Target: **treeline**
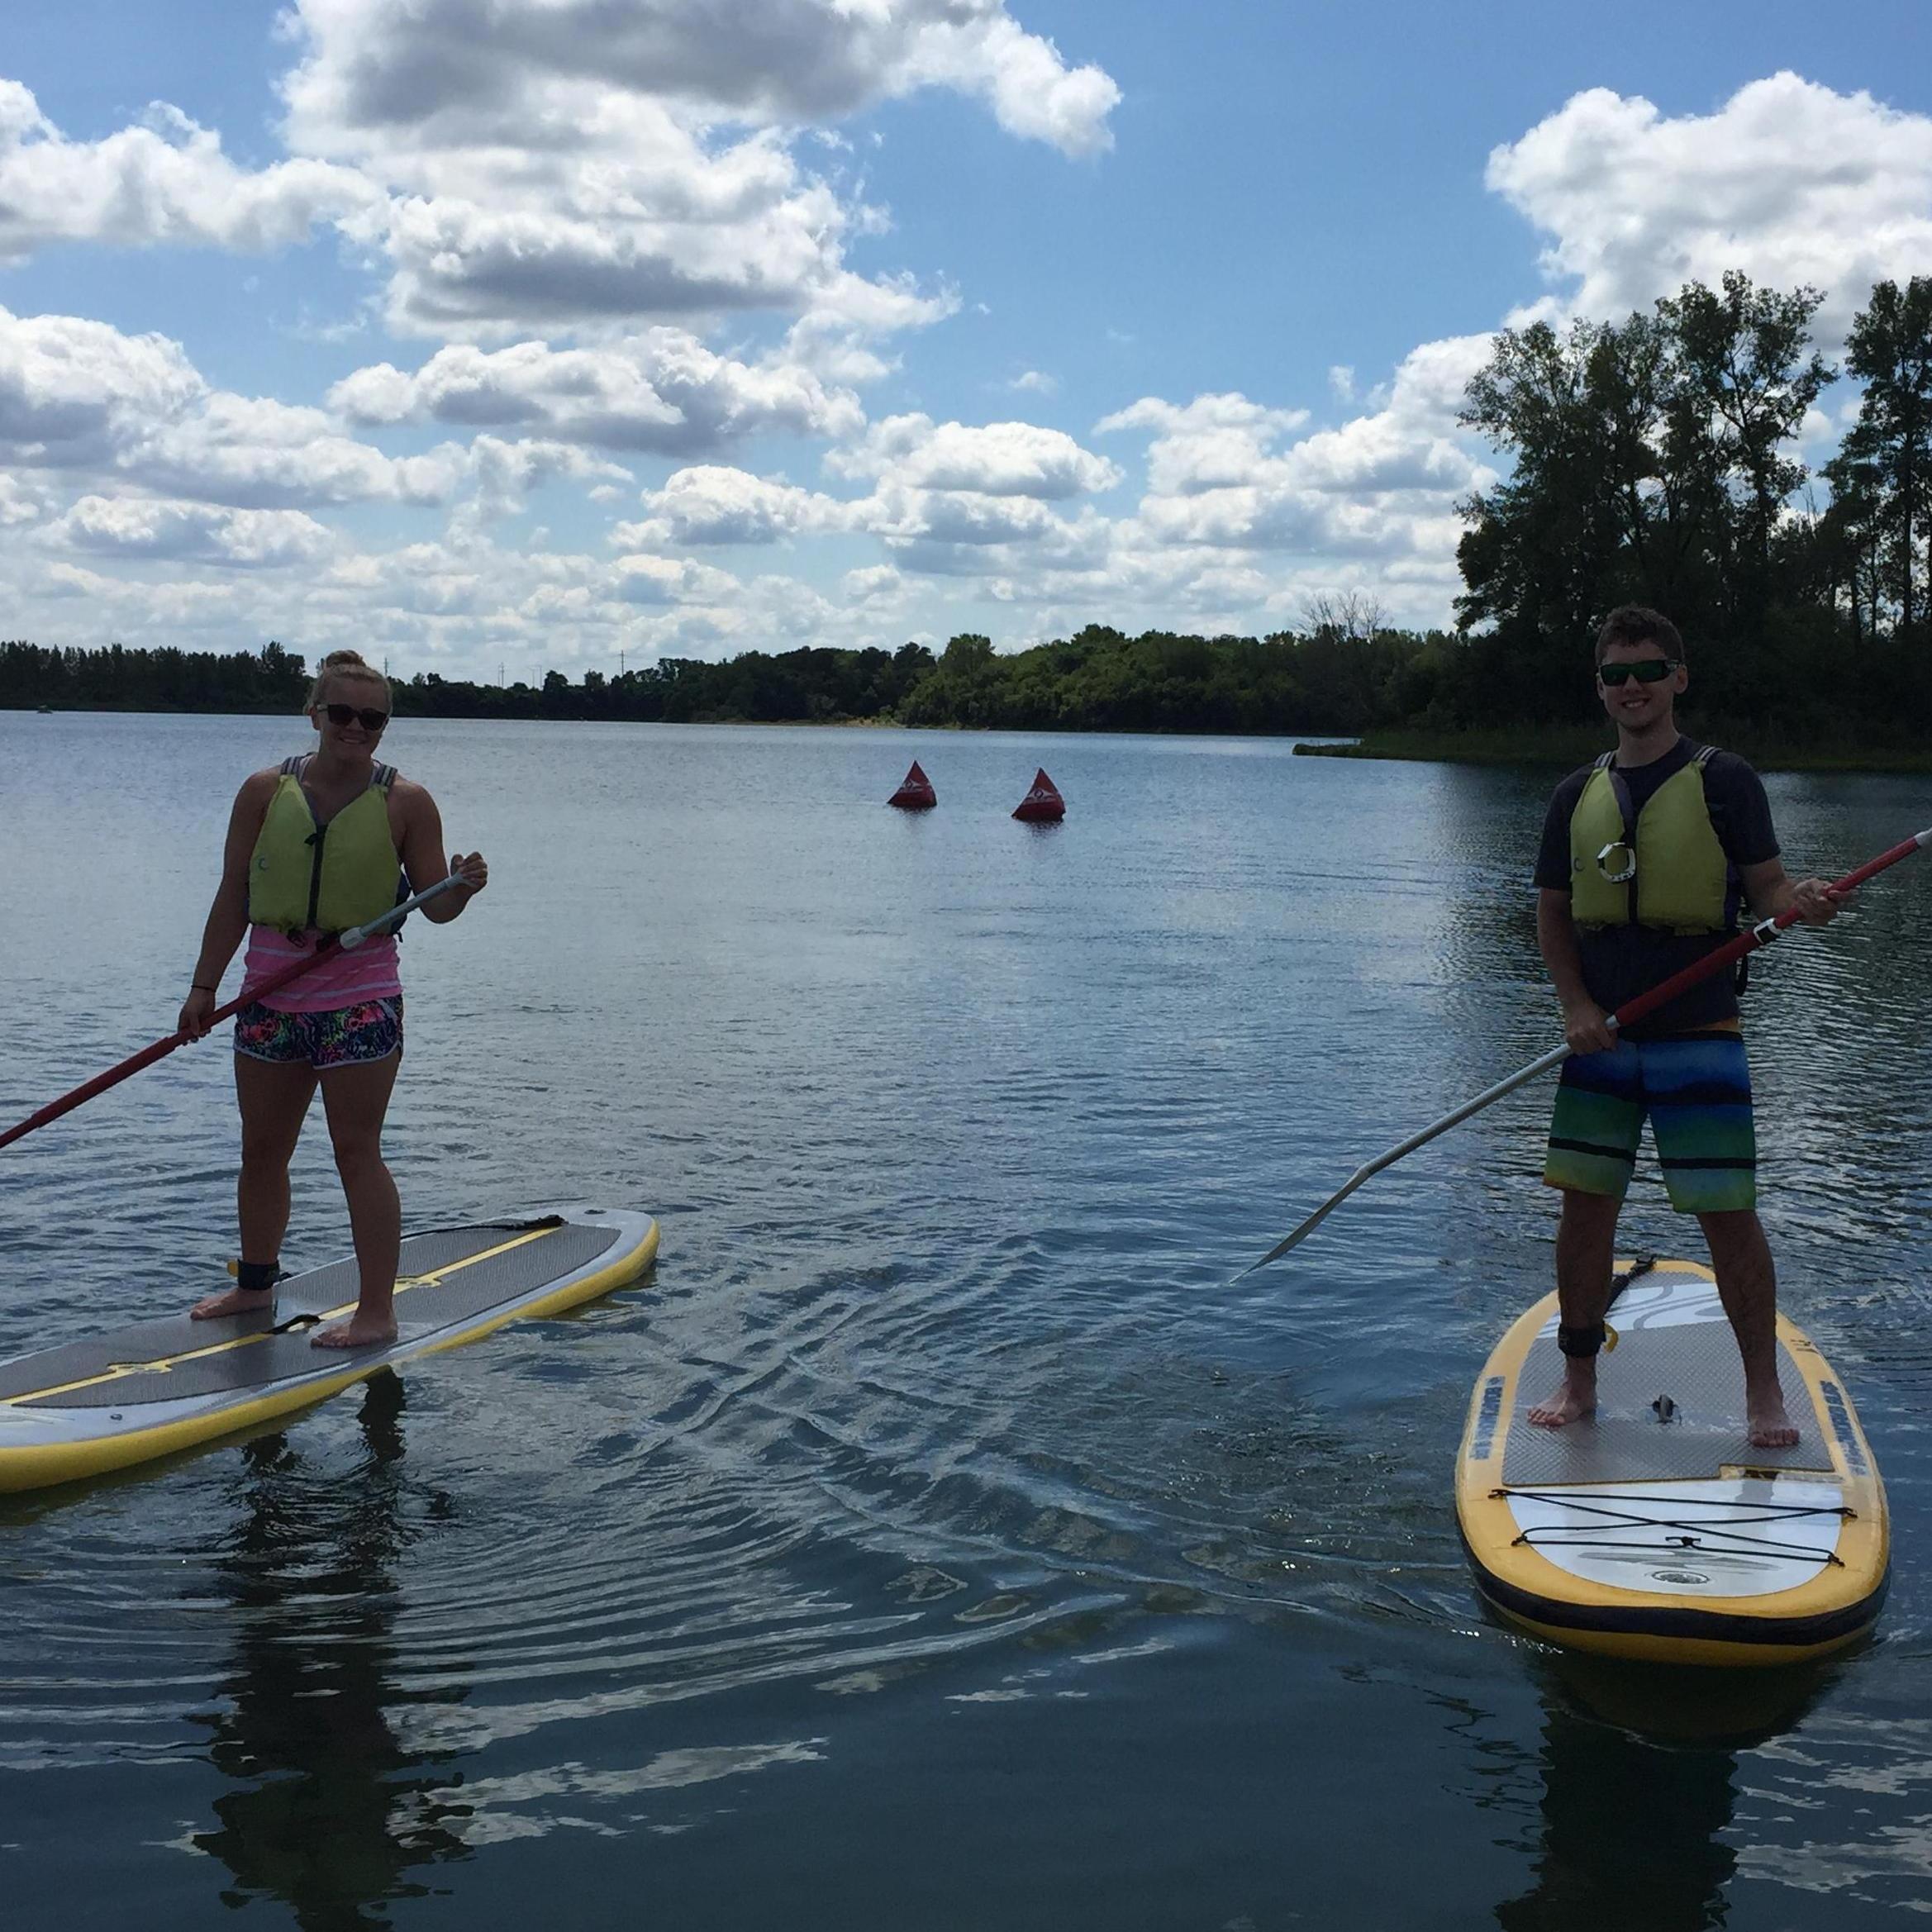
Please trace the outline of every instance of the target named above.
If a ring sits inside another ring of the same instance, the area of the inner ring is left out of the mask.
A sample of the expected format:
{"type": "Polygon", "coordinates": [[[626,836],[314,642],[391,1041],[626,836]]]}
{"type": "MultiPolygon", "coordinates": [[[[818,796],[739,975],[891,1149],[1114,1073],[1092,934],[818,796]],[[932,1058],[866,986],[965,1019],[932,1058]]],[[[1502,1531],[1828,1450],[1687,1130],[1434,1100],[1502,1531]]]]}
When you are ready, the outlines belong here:
{"type": "MultiPolygon", "coordinates": [[[[1000,655],[983,635],[955,636],[940,654],[911,642],[895,650],[805,649],[775,654],[751,651],[721,664],[673,659],[613,678],[592,669],[576,683],[554,669],[540,683],[479,683],[428,673],[392,680],[399,716],[667,722],[829,722],[884,721],[916,726],[1047,730],[1354,735],[1423,711],[1464,652],[1458,639],[1439,634],[1423,637],[1382,628],[1371,607],[1357,602],[1306,635],[1211,638],[1151,631],[1135,638],[1102,626],[1020,653],[1000,655]]],[[[0,643],[0,707],[298,712],[309,685],[303,659],[273,642],[258,656],[190,656],[177,651],[46,650],[27,643],[0,643]]]]}
{"type": "Polygon", "coordinates": [[[1877,284],[1847,335],[1846,371],[1865,384],[1854,421],[1815,478],[1796,452],[1823,393],[1839,378],[1810,340],[1819,291],[1762,289],[1735,272],[1715,291],[1696,282],[1619,324],[1577,321],[1563,334],[1541,322],[1505,333],[1468,391],[1462,419],[1512,459],[1509,479],[1466,502],[1459,561],[1466,588],[1457,608],[1471,645],[1473,676],[1439,689],[1418,724],[1453,729],[1511,720],[1559,723],[1591,713],[1587,641],[1605,611],[1621,602],[1646,603],[1670,614],[1687,640],[1694,700],[1727,719],[1801,742],[1824,735],[1918,741],[1932,720],[1927,592],[1932,579],[1932,277],[1877,284]]]}
{"type": "Polygon", "coordinates": [[[129,650],[117,643],[99,650],[55,650],[23,641],[0,642],[0,708],[102,709],[142,711],[299,712],[311,681],[302,659],[271,641],[259,653],[192,654],[177,649],[129,650]]]}

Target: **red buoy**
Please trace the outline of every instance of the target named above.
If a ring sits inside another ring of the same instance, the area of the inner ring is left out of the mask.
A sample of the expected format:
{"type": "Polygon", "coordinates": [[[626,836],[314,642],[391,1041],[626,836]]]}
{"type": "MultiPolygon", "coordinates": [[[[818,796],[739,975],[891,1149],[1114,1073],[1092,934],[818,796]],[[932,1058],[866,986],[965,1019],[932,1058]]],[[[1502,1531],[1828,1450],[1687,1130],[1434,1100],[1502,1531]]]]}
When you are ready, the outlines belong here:
{"type": "Polygon", "coordinates": [[[905,779],[888,801],[892,807],[913,811],[930,809],[937,805],[936,794],[931,783],[916,759],[911,764],[905,779]]]}
{"type": "Polygon", "coordinates": [[[1042,768],[1037,769],[1034,784],[1011,816],[1016,819],[1028,821],[1058,821],[1064,816],[1065,805],[1064,798],[1042,768]]]}

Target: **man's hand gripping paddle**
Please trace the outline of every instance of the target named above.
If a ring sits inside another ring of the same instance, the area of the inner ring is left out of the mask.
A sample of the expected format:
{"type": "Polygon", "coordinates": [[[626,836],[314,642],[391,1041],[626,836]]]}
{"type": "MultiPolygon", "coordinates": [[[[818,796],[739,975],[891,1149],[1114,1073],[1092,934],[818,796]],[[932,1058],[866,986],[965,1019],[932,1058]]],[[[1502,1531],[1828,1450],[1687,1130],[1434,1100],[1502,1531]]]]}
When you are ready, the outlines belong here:
{"type": "MultiPolygon", "coordinates": [[[[1567,1042],[1530,1064],[1366,1164],[1263,1256],[1233,1278],[1237,1281],[1278,1259],[1303,1240],[1333,1209],[1373,1176],[1524,1084],[1559,1065],[1571,1053],[1567,1042]]],[[[1612,1030],[1630,1025],[1754,950],[1769,945],[1801,916],[1796,905],[1749,928],[1708,955],[1625,1003],[1607,1021],[1612,1030]]],[[[1871,878],[1932,843],[1932,828],[1927,828],[1832,883],[1830,891],[1846,894],[1871,878]]]]}
{"type": "MultiPolygon", "coordinates": [[[[0,1133],[0,1148],[58,1118],[188,1043],[189,1035],[179,1030],[155,1042],[0,1133]]],[[[279,970],[250,990],[250,1002],[292,981],[337,951],[349,950],[389,928],[407,914],[450,889],[467,883],[460,874],[452,873],[435,885],[399,903],[378,917],[321,943],[314,952],[279,970]]],[[[239,997],[217,1009],[209,1019],[210,1028],[236,1012],[244,1002],[239,997]]]]}

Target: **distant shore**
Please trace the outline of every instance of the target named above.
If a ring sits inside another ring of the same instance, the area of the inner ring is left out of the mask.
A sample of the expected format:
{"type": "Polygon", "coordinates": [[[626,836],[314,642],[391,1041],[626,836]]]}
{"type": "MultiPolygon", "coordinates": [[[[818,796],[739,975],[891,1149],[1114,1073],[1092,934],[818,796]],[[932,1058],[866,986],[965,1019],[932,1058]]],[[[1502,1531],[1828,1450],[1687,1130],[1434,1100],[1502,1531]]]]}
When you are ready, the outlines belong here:
{"type": "MultiPolygon", "coordinates": [[[[1548,766],[1571,769],[1592,761],[1610,746],[1607,733],[1599,727],[1458,733],[1397,730],[1376,731],[1343,744],[1297,744],[1297,755],[1482,765],[1548,766]]],[[[1687,735],[1737,751],[1760,771],[1860,772],[1898,774],[1932,772],[1932,748],[1876,747],[1846,742],[1796,745],[1693,724],[1687,726],[1687,735]]]]}
{"type": "MultiPolygon", "coordinates": [[[[1087,736],[1295,736],[1294,753],[1302,756],[1492,766],[1552,767],[1568,770],[1593,760],[1608,748],[1607,733],[1600,727],[1537,728],[1463,733],[1402,730],[1378,730],[1357,738],[1313,742],[1293,734],[1226,734],[1211,730],[1139,732],[1113,726],[1102,732],[1003,726],[992,728],[1024,735],[1074,739],[1087,736]]],[[[1758,738],[1753,733],[1692,724],[1686,735],[1738,752],[1761,772],[1858,772],[1896,774],[1932,773],[1932,748],[1874,747],[1845,742],[1797,745],[1758,738]]],[[[787,720],[707,717],[670,721],[581,720],[513,713],[481,721],[455,714],[416,711],[405,704],[397,706],[398,721],[547,722],[658,722],[758,728],[772,726],[907,730],[933,734],[968,733],[988,728],[954,723],[906,726],[889,716],[844,716],[787,720]]],[[[284,716],[278,708],[137,707],[101,705],[0,707],[23,713],[175,716],[284,716]]]]}

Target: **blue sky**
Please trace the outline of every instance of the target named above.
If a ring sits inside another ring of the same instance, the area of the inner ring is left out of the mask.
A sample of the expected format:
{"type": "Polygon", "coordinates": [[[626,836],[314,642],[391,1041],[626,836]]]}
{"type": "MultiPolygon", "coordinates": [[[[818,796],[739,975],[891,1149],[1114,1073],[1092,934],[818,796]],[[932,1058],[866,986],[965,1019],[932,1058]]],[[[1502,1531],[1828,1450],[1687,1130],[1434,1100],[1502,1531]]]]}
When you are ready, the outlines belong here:
{"type": "MultiPolygon", "coordinates": [[[[887,645],[980,629],[1011,650],[1090,622],[1258,633],[1300,625],[1315,599],[1359,592],[1397,622],[1449,620],[1459,498],[1493,477],[1496,457],[1456,426],[1455,402],[1494,330],[1534,315],[1616,314],[1735,266],[1776,286],[1818,285],[1827,350],[1877,277],[1932,272],[1932,84],[1918,6],[1447,9],[1372,0],[1345,8],[1053,0],[69,0],[10,17],[0,69],[0,632],[59,645],[376,646],[397,670],[527,676],[810,643],[887,645]]],[[[1805,454],[1828,455],[1854,397],[1843,383],[1822,399],[1805,454]]]]}

